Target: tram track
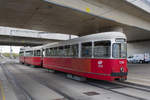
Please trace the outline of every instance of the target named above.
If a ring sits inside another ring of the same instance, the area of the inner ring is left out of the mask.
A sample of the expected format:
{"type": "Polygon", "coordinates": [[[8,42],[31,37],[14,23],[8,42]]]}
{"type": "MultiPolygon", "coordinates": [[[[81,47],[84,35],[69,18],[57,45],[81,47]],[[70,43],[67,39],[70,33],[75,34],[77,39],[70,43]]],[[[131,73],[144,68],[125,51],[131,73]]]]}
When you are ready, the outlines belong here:
{"type": "MultiPolygon", "coordinates": [[[[47,88],[51,89],[57,93],[65,97],[64,98],[63,100],[76,100],[76,99],[68,95],[61,91],[57,88],[53,87],[49,85],[48,86],[48,82],[44,80],[42,80],[38,77],[36,75],[32,74],[29,73],[28,76],[32,78],[32,79],[36,81],[42,85],[46,86],[47,88]]],[[[14,64],[12,65],[18,68],[17,69],[21,71],[23,73],[25,73],[25,71],[17,66],[18,65],[14,64]]]]}
{"type": "Polygon", "coordinates": [[[131,85],[135,86],[133,85],[138,86],[144,88],[146,88],[150,90],[150,86],[147,86],[143,85],[130,82],[124,81],[126,82],[120,82],[122,83],[130,85],[131,85]]]}
{"type": "Polygon", "coordinates": [[[134,98],[140,100],[148,100],[142,97],[134,96],[130,94],[126,93],[123,93],[116,90],[114,89],[121,89],[122,88],[123,89],[130,88],[142,91],[146,92],[150,92],[150,90],[140,88],[136,87],[134,87],[122,84],[119,82],[106,82],[112,85],[115,85],[113,87],[109,87],[102,85],[101,84],[96,82],[88,81],[87,84],[89,84],[93,86],[95,86],[99,88],[103,88],[103,89],[111,91],[122,95],[134,98]]]}
{"type": "Polygon", "coordinates": [[[109,91],[114,92],[118,94],[126,96],[140,100],[146,100],[148,99],[137,97],[138,96],[134,96],[127,94],[116,91],[112,89],[106,88],[102,86],[99,84],[97,84],[92,82],[88,82],[86,83],[96,87],[104,89],[109,91]]]}
{"type": "Polygon", "coordinates": [[[143,91],[150,92],[150,87],[149,86],[145,86],[141,85],[128,82],[122,82],[116,81],[118,82],[112,82],[115,84],[127,87],[139,90],[143,91]]]}
{"type": "Polygon", "coordinates": [[[21,86],[19,81],[17,81],[16,77],[12,74],[14,73],[11,73],[5,64],[0,64],[1,67],[7,79],[11,84],[14,90],[18,100],[34,100],[28,92],[21,86]]]}
{"type": "MultiPolygon", "coordinates": [[[[88,81],[83,83],[88,84],[96,87],[101,88],[105,90],[107,90],[118,94],[126,96],[139,100],[148,100],[142,97],[135,96],[125,93],[120,92],[116,90],[113,89],[125,88],[123,89],[127,88],[131,88],[142,91],[149,92],[150,92],[149,90],[138,87],[133,87],[126,85],[124,85],[118,82],[113,82],[115,83],[111,82],[113,83],[109,82],[106,83],[112,84],[115,86],[113,87],[114,86],[110,87],[105,87],[99,83],[94,82],[90,81],[88,81]]],[[[65,97],[66,97],[70,100],[74,100],[76,99],[69,96],[68,95],[63,93],[57,89],[52,87],[49,87],[49,86],[46,81],[40,80],[41,79],[35,76],[37,75],[32,75],[28,74],[28,75],[37,81],[41,83],[39,84],[42,84],[48,87],[49,88],[53,89],[53,90],[62,95],[65,97]]],[[[23,72],[25,71],[15,64],[12,65],[19,67],[16,69],[18,69],[23,72]]]]}

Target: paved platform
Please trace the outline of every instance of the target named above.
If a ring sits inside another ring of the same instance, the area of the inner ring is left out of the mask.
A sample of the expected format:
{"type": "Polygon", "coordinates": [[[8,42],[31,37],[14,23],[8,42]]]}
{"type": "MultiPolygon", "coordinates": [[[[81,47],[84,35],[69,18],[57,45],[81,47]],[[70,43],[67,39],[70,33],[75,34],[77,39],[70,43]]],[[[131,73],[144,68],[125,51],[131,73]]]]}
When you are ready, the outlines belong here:
{"type": "Polygon", "coordinates": [[[128,76],[128,80],[126,80],[133,83],[137,83],[138,84],[150,86],[150,64],[128,64],[129,73],[128,76]]]}
{"type": "Polygon", "coordinates": [[[2,70],[1,66],[0,68],[0,91],[1,99],[0,100],[17,100],[17,98],[13,90],[13,88],[9,82],[8,81],[2,70]]]}

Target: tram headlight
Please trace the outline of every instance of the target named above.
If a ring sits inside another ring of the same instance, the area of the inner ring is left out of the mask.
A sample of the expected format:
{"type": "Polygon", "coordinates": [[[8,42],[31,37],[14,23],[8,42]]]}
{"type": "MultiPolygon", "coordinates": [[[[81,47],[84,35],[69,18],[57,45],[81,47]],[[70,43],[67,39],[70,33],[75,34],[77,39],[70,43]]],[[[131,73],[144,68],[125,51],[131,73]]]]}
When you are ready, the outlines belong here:
{"type": "Polygon", "coordinates": [[[120,69],[121,72],[124,72],[124,68],[122,66],[120,69]]]}

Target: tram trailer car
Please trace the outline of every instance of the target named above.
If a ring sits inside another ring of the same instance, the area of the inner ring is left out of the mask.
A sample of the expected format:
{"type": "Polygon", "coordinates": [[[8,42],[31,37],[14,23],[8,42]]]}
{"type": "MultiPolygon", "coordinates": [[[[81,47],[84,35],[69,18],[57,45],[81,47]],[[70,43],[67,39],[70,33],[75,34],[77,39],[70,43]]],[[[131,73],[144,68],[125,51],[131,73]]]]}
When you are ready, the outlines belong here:
{"type": "Polygon", "coordinates": [[[24,64],[25,60],[24,62],[24,56],[21,54],[25,54],[23,52],[19,52],[20,56],[19,57],[19,62],[22,64],[24,64]]]}
{"type": "Polygon", "coordinates": [[[43,60],[42,62],[43,58],[42,54],[43,55],[42,53],[43,51],[42,50],[42,46],[38,46],[36,47],[28,47],[24,49],[24,50],[20,52],[20,57],[19,58],[20,62],[24,64],[36,66],[42,66],[43,60]],[[21,54],[23,51],[24,53],[25,54],[21,54]]]}
{"type": "Polygon", "coordinates": [[[19,54],[19,61],[22,65],[23,64],[25,63],[24,58],[25,58],[24,53],[25,55],[24,50],[26,49],[22,48],[21,47],[19,54]]]}
{"type": "Polygon", "coordinates": [[[119,32],[104,32],[106,33],[102,33],[90,35],[74,39],[56,43],[44,45],[41,47],[43,50],[43,60],[41,60],[44,68],[56,70],[75,75],[88,78],[92,78],[94,79],[112,81],[121,79],[126,80],[127,78],[128,71],[127,64],[127,58],[126,60],[127,52],[127,48],[126,37],[123,33],[119,32]]]}

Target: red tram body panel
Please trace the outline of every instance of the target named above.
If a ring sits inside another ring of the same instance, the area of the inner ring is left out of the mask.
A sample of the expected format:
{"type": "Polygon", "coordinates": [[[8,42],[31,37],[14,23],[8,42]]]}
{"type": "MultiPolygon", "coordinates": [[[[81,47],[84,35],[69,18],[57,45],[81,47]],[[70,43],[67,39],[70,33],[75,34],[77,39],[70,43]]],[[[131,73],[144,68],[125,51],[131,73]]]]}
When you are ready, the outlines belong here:
{"type": "Polygon", "coordinates": [[[19,59],[20,63],[24,63],[23,64],[25,63],[25,57],[24,56],[20,56],[19,59]]]}
{"type": "Polygon", "coordinates": [[[120,78],[120,76],[124,79],[128,78],[126,76],[126,75],[128,71],[127,67],[127,61],[124,59],[95,59],[73,58],[44,58],[43,61],[43,67],[50,69],[58,70],[61,71],[66,72],[71,74],[75,74],[81,76],[89,78],[112,81],[118,78],[120,78]],[[122,68],[122,73],[121,71],[122,68]]]}
{"type": "Polygon", "coordinates": [[[42,64],[42,57],[25,57],[25,64],[27,64],[35,66],[41,66],[42,64]]]}

